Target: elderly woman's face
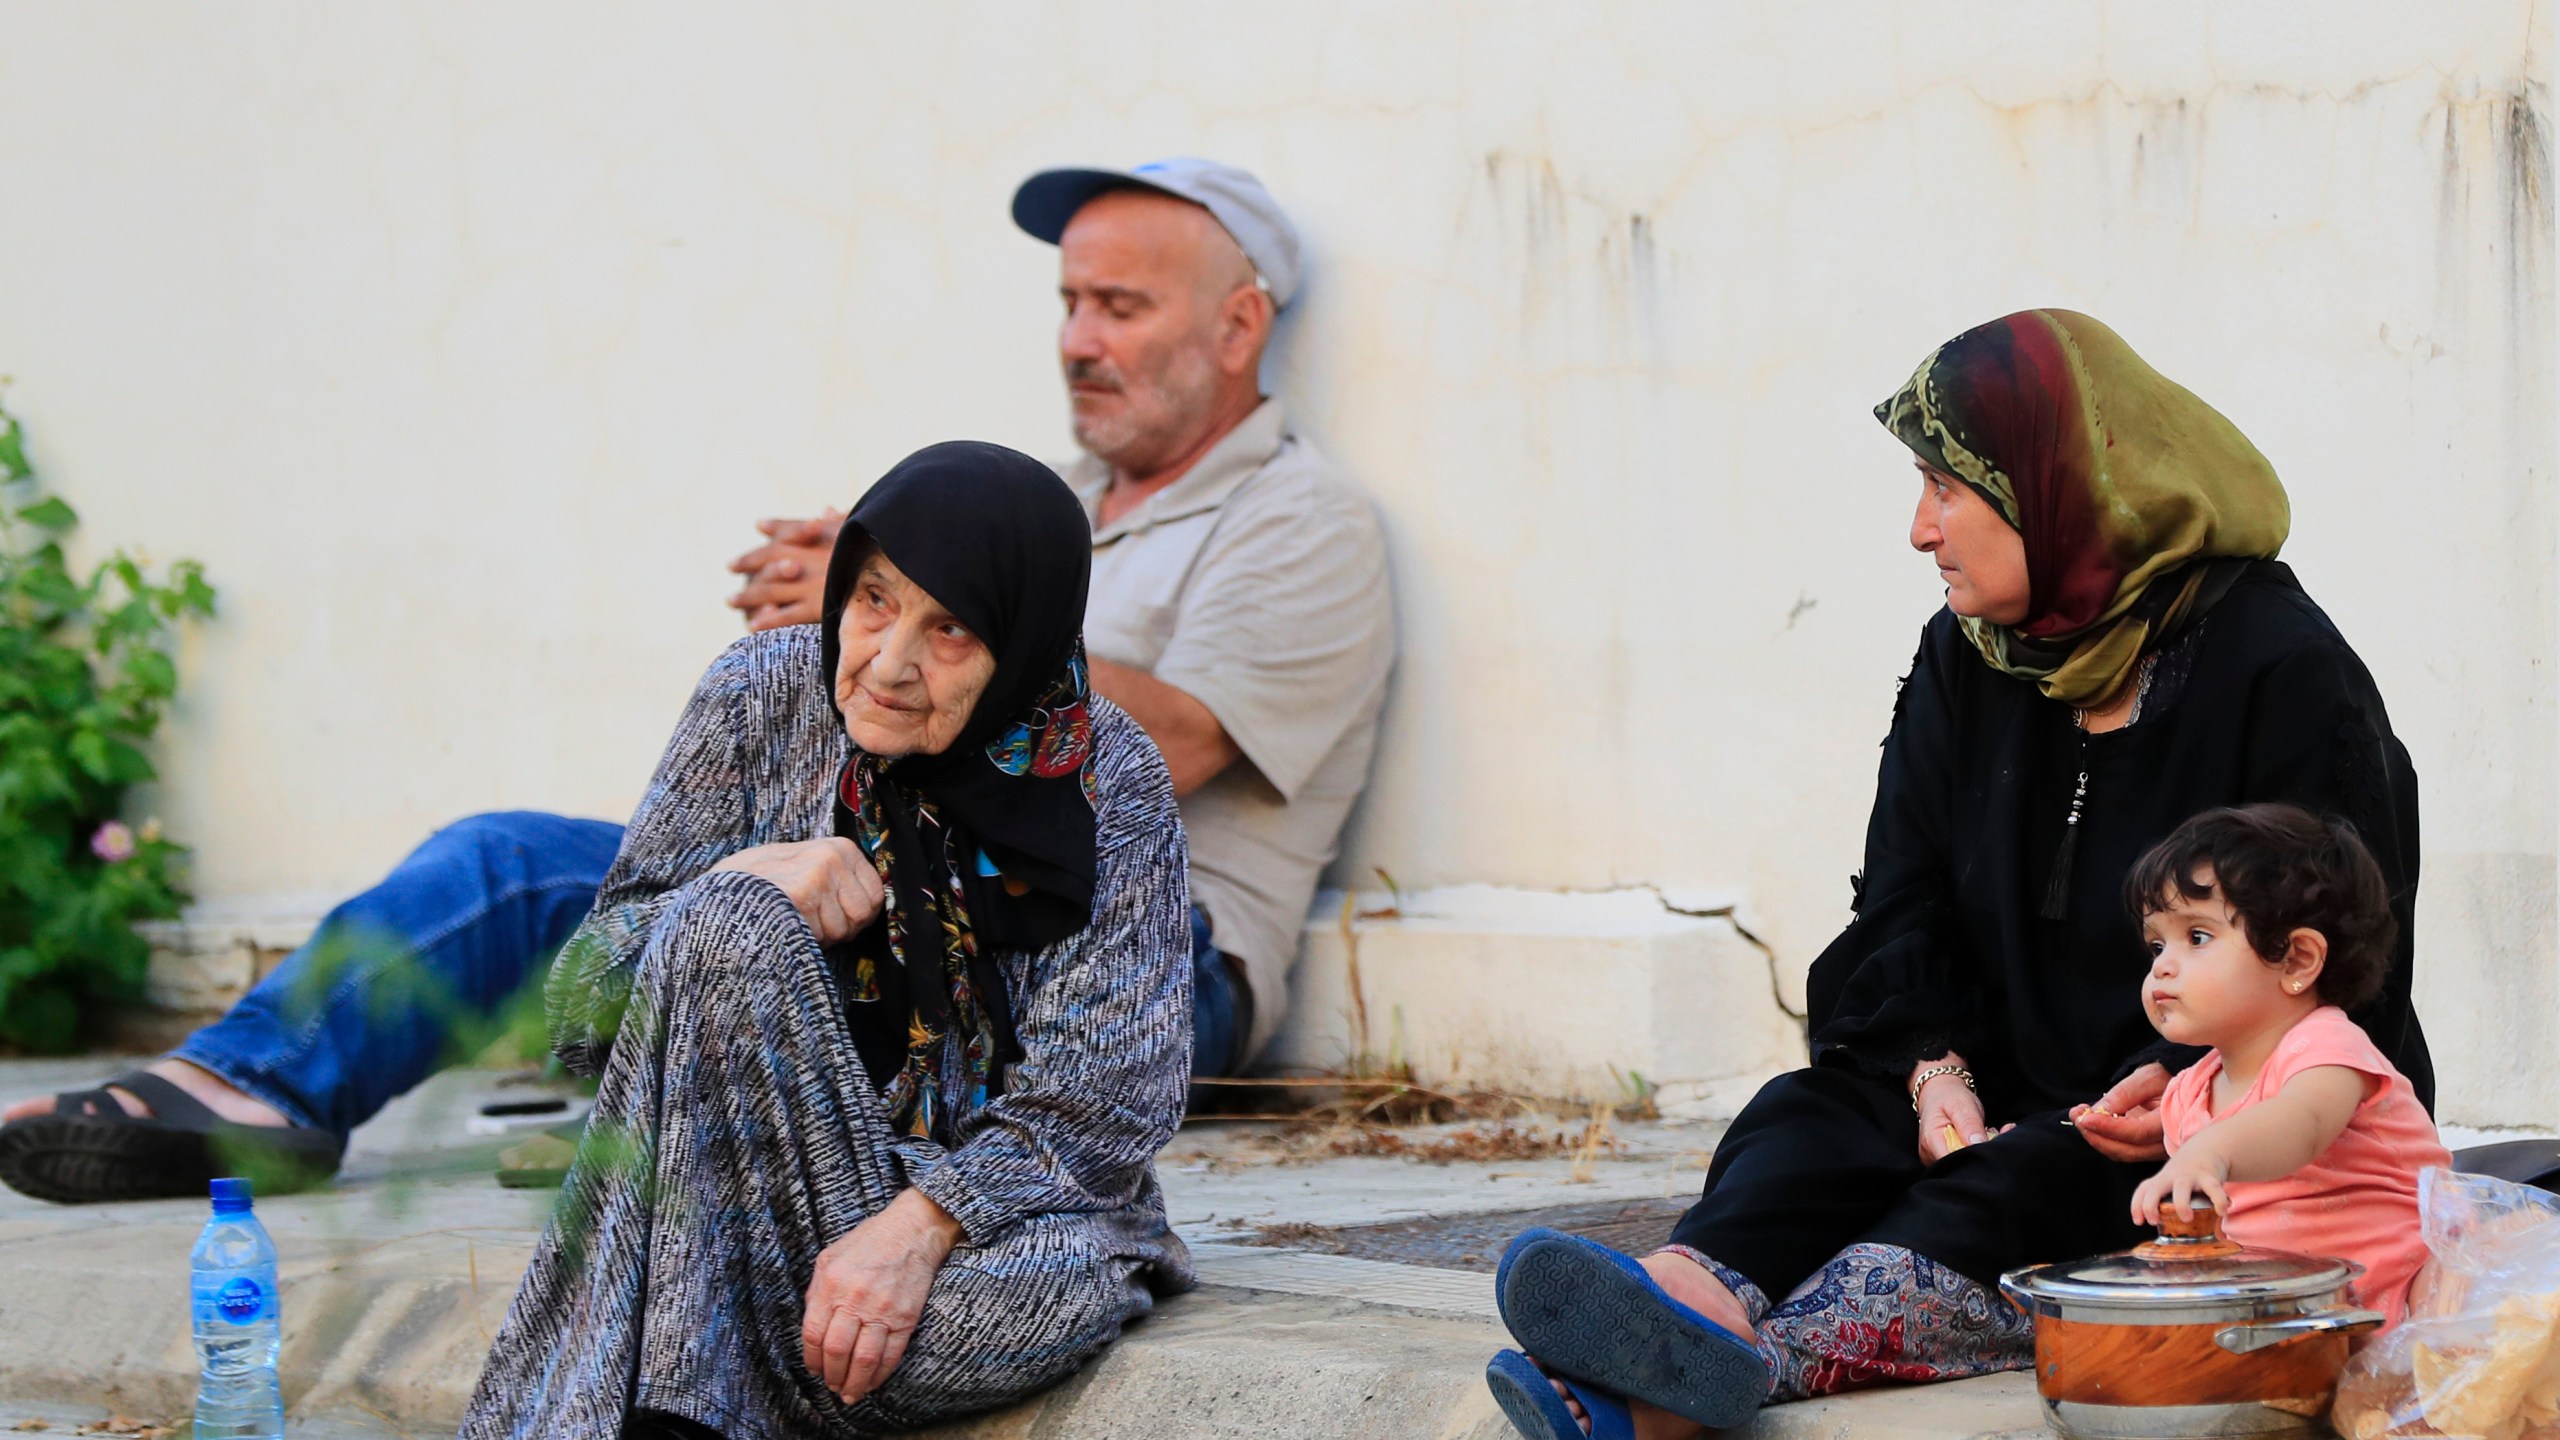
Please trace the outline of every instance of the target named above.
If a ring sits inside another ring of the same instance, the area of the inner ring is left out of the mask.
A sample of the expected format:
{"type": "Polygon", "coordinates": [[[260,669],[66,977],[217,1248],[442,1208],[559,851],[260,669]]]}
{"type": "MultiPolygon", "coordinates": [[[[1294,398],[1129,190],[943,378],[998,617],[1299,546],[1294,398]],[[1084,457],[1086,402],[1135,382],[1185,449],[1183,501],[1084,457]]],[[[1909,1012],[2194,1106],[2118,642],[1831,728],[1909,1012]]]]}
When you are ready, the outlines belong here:
{"type": "Polygon", "coordinates": [[[884,758],[945,752],[961,732],[995,671],[997,662],[986,644],[876,551],[863,564],[839,620],[840,657],[834,681],[836,701],[852,742],[867,752],[884,758]]]}
{"type": "Polygon", "coordinates": [[[1987,499],[1957,478],[1921,464],[1922,491],[1909,536],[1912,547],[1934,558],[1947,589],[1948,607],[1957,614],[2004,625],[2015,624],[2027,618],[2031,591],[2023,540],[1987,499]]]}

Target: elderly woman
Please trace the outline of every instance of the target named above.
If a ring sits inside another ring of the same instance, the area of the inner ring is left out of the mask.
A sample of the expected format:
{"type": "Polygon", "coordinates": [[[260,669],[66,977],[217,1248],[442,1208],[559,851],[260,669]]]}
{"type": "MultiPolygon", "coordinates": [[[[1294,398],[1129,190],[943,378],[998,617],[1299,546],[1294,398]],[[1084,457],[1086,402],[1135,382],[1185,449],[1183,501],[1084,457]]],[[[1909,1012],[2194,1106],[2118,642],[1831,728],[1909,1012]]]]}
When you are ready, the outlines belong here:
{"type": "Polygon", "coordinates": [[[1808,987],[1813,1066],[1767,1084],[1720,1142],[1699,1202],[1643,1262],[1549,1231],[1515,1241],[1499,1282],[1504,1315],[1526,1352],[1497,1356],[1488,1381],[1525,1434],[1672,1437],[1742,1421],[1757,1405],[1876,1383],[1970,1376],[2031,1363],[2030,1325],[1993,1288],[2003,1270],[2134,1243],[2127,1199],[2162,1153],[2156,1104],[2168,1073],[2197,1055],[2159,1041],[2138,1000],[2151,959],[2119,895],[2130,862],[2187,817],[2213,806],[2284,800],[2352,821],[2389,879],[2401,936],[2386,994],[2355,1017],[2431,1104],[2433,1074],[2410,1000],[2410,924],[2418,864],[2416,782],[2366,667],[2275,555],[2289,528],[2289,503],[2269,464],[2226,418],[2143,363],[2112,331],[2085,316],[2050,309],[2006,316],[1943,345],[1876,414],[1917,459],[1920,500],[1909,538],[1938,565],[1948,602],[1926,627],[1887,735],[1851,925],[1813,964],[1808,987]]]}
{"type": "Polygon", "coordinates": [[[1184,841],[1164,763],[1139,726],[1087,688],[1081,643],[1090,533],[1074,495],[1038,461],[993,445],[954,442],[919,451],[878,482],[843,526],[827,577],[825,621],[741,640],[703,678],[640,805],[595,909],[558,960],[548,989],[555,1047],[572,1068],[602,1074],[593,1124],[460,1430],[464,1437],[876,1435],[995,1405],[1055,1383],[1193,1275],[1185,1247],[1170,1231],[1151,1161],[1179,1123],[1188,1068],[1190,955],[1184,841]]]}

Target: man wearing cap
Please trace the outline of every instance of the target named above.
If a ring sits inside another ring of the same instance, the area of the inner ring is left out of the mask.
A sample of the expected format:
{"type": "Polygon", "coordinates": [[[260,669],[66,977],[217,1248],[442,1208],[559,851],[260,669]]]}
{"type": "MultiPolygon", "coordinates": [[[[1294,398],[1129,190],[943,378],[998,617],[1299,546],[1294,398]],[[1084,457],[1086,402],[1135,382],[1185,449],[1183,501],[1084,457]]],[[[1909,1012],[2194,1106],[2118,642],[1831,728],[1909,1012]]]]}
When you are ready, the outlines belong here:
{"type": "MultiPolygon", "coordinates": [[[[1254,176],[1203,160],[1173,160],[1125,171],[1061,170],[1034,175],[1014,196],[1016,223],[1061,250],[1061,359],[1080,456],[1062,469],[1096,527],[1087,635],[1094,685],[1147,728],[1167,759],[1191,846],[1195,966],[1195,1075],[1238,1074],[1278,1028],[1302,916],[1368,770],[1394,641],[1383,546],[1371,504],[1259,394],[1258,370],[1276,313],[1294,297],[1301,272],[1295,228],[1254,176]]],[[[349,900],[227,1016],[193,1035],[172,1055],[92,1091],[11,1107],[0,1130],[0,1180],[51,1201],[199,1195],[260,1129],[276,1132],[266,1188],[308,1183],[333,1173],[348,1131],[443,1064],[458,1020],[495,1013],[586,913],[619,841],[619,826],[519,811],[470,817],[432,837],[377,886],[349,900]]],[[[757,629],[816,620],[825,565],[840,513],[763,524],[769,542],[733,563],[750,581],[732,601],[757,629]]],[[[517,1150],[501,1178],[545,1184],[565,1169],[573,1130],[517,1150]]]]}
{"type": "MultiPolygon", "coordinates": [[[[1383,544],[1370,501],[1308,442],[1290,433],[1281,402],[1260,395],[1259,367],[1276,313],[1294,297],[1301,273],[1295,227],[1252,174],[1208,161],[1181,158],[1126,170],[1053,170],[1030,177],[1013,197],[1017,225],[1061,250],[1060,356],[1080,456],[1060,470],[1083,499],[1096,531],[1087,636],[1095,686],[1140,722],[1165,754],[1190,842],[1195,935],[1195,1075],[1239,1074],[1279,1026],[1305,909],[1368,771],[1394,640],[1383,544]]],[[[770,541],[732,564],[751,579],[733,599],[755,629],[818,619],[818,586],[839,515],[765,523],[770,541]]]]}

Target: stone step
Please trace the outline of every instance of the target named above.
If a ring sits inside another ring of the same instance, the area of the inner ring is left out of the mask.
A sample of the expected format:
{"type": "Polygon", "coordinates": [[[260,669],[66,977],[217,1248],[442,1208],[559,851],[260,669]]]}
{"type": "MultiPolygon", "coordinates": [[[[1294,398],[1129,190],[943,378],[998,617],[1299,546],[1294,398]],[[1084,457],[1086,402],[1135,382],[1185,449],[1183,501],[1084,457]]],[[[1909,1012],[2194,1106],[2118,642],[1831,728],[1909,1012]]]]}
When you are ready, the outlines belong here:
{"type": "MultiPolygon", "coordinates": [[[[1571,1156],[1429,1164],[1394,1157],[1285,1155],[1264,1126],[1187,1128],[1161,1163],[1176,1224],[1196,1246],[1204,1287],[1168,1301],[1064,1385],[1020,1405],[938,1433],[995,1440],[1098,1440],[1128,1436],[1497,1440],[1512,1433],[1482,1385],[1482,1365],[1505,1342],[1482,1253],[1420,1265],[1267,1245],[1319,1227],[1409,1228],[1430,1218],[1642,1203],[1673,1207],[1696,1187],[1711,1129],[1628,1126],[1617,1158],[1579,1166],[1571,1156]]],[[[259,1210],[280,1248],[286,1334],[281,1369],[296,1434],[319,1440],[451,1433],[540,1231],[551,1197],[498,1189],[488,1175],[494,1141],[465,1135],[461,1121],[494,1077],[464,1071],[441,1077],[358,1133],[340,1183],[319,1193],[261,1201],[259,1210]]],[[[200,1201],[53,1208],[0,1190],[0,1421],[183,1417],[193,1399],[195,1364],[187,1340],[186,1255],[205,1218],[200,1201]]],[[[1773,1408],[1740,1434],[1759,1440],[2031,1434],[2041,1413],[2020,1376],[1773,1408]]],[[[0,1103],[97,1078],[115,1062],[0,1063],[0,1103]]],[[[1367,1252],[1416,1257],[1432,1247],[1411,1244],[1367,1252]]],[[[1466,1233],[1500,1235],[1507,1225],[1486,1220],[1466,1233]]]]}

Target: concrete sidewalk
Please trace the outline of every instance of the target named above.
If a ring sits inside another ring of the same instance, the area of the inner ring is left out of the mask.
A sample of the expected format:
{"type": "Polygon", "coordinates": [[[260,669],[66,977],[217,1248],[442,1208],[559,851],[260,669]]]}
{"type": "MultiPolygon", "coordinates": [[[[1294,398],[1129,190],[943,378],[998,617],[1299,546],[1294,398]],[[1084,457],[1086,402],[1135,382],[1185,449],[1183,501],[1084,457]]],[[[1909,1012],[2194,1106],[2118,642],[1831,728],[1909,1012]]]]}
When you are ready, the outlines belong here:
{"type": "MultiPolygon", "coordinates": [[[[1049,1440],[1136,1436],[1377,1437],[1497,1440],[1512,1433],[1481,1385],[1482,1364],[1506,1339],[1495,1316],[1489,1270],[1501,1238],[1532,1219],[1486,1218],[1575,1206],[1570,1215],[1646,1233],[1698,1187],[1712,1128],[1623,1127],[1619,1154],[1578,1167],[1573,1159],[1423,1161],[1382,1156],[1283,1157],[1267,1126],[1215,1124],[1186,1129],[1160,1162],[1175,1222],[1197,1253],[1204,1288],[1168,1302],[1064,1385],[1019,1407],[938,1433],[1049,1440]]],[[[489,1163],[504,1140],[466,1135],[463,1123],[500,1077],[466,1071],[441,1077],[358,1133],[339,1184],[319,1194],[263,1200],[258,1207],[283,1256],[286,1395],[299,1432],[319,1437],[450,1434],[543,1223],[551,1195],[498,1189],[489,1163]]],[[[187,1253],[206,1211],[193,1200],[63,1209],[0,1192],[0,1426],[44,1421],[58,1434],[111,1413],[148,1420],[185,1416],[195,1388],[185,1300],[187,1253]]],[[[1764,1440],[1854,1435],[1932,1437],[2040,1432],[2040,1413],[2023,1376],[1774,1408],[1743,1433],[1764,1440]]],[[[97,1062],[0,1062],[0,1102],[94,1082],[115,1067],[97,1062]]]]}

